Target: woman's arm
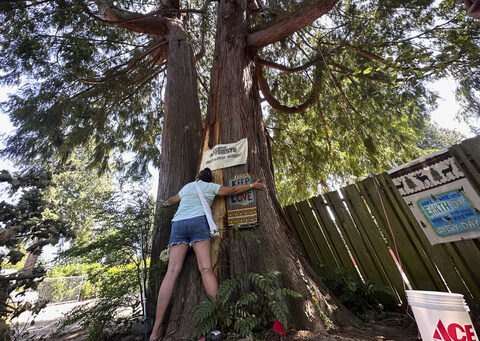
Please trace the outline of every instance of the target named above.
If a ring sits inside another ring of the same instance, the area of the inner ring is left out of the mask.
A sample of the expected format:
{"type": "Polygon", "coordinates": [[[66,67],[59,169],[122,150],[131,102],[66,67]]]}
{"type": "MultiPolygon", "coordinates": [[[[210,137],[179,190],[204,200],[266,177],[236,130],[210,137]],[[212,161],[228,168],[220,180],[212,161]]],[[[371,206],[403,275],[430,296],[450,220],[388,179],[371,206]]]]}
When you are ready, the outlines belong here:
{"type": "Polygon", "coordinates": [[[258,180],[252,184],[245,185],[231,186],[233,187],[225,186],[221,186],[219,190],[218,191],[217,195],[225,196],[237,194],[245,192],[251,189],[266,190],[266,187],[267,188],[265,184],[261,183],[258,180]]]}
{"type": "Polygon", "coordinates": [[[180,202],[181,198],[180,198],[179,194],[175,194],[177,195],[171,197],[165,201],[160,204],[161,207],[166,207],[166,206],[180,202]]]}

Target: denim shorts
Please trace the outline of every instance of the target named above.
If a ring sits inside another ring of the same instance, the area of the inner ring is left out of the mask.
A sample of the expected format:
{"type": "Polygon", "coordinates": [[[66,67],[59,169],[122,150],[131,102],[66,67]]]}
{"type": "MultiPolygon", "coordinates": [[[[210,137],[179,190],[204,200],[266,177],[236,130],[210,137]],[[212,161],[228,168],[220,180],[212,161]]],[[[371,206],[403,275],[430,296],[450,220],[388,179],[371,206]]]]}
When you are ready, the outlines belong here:
{"type": "Polygon", "coordinates": [[[209,226],[207,220],[206,215],[197,217],[175,221],[172,222],[172,227],[171,234],[169,242],[168,247],[174,245],[183,243],[192,246],[194,242],[211,239],[209,226]]]}

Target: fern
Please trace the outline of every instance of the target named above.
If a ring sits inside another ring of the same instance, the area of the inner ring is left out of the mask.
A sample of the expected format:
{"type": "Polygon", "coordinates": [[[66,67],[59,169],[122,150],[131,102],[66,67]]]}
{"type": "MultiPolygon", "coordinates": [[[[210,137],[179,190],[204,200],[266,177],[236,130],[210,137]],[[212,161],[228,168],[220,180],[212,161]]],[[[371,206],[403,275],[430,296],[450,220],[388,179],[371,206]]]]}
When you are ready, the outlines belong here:
{"type": "Polygon", "coordinates": [[[326,270],[325,266],[321,265],[317,265],[313,268],[321,277],[325,284],[334,295],[341,300],[344,305],[348,308],[356,315],[365,321],[371,322],[376,320],[384,314],[384,308],[378,300],[377,296],[379,293],[385,295],[393,295],[391,288],[384,285],[374,284],[367,281],[363,281],[354,273],[344,268],[340,267],[336,269],[334,274],[329,274],[326,270]]]}
{"type": "Polygon", "coordinates": [[[302,297],[299,293],[287,288],[278,287],[278,279],[281,273],[277,271],[272,271],[265,274],[249,273],[242,278],[225,280],[220,285],[216,300],[211,297],[200,303],[194,315],[195,326],[193,337],[198,338],[214,329],[219,329],[223,331],[227,338],[250,337],[260,334],[270,327],[276,319],[286,326],[288,322],[287,311],[282,303],[285,297],[302,297]],[[250,284],[254,287],[252,291],[241,294],[241,283],[250,284]]]}
{"type": "Polygon", "coordinates": [[[229,280],[225,280],[219,288],[219,290],[217,294],[217,299],[220,300],[221,304],[225,304],[229,299],[235,289],[238,285],[239,283],[237,280],[233,279],[227,279],[229,280]]]}

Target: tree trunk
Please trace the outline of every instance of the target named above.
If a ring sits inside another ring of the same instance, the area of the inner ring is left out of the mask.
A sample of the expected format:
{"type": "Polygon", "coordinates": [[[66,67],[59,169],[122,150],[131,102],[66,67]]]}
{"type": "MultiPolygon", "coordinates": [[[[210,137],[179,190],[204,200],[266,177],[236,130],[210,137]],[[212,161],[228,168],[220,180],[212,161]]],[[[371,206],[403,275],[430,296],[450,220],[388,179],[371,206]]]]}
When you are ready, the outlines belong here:
{"type": "Polygon", "coordinates": [[[261,244],[245,238],[235,231],[231,231],[229,239],[230,247],[229,267],[223,276],[240,276],[250,272],[265,273],[272,270],[281,270],[281,285],[301,293],[303,297],[299,299],[290,299],[288,303],[291,320],[297,329],[306,329],[326,332],[324,318],[328,317],[334,324],[349,323],[354,320],[349,311],[332,298],[327,289],[311,269],[295,241],[282,210],[276,192],[270,148],[265,130],[260,103],[259,91],[255,74],[254,56],[245,48],[248,30],[247,0],[219,0],[215,57],[211,79],[211,89],[207,119],[207,139],[209,147],[219,143],[231,143],[247,137],[249,150],[247,165],[231,167],[223,170],[223,184],[227,184],[234,175],[249,172],[253,180],[258,179],[267,185],[268,190],[264,192],[255,192],[259,224],[254,230],[261,244]],[[319,312],[313,301],[312,295],[318,300],[319,312]]]}
{"type": "MultiPolygon", "coordinates": [[[[37,248],[28,254],[27,258],[23,267],[23,270],[32,270],[34,269],[40,254],[39,252],[40,250],[38,246],[37,247],[37,248]]],[[[35,238],[34,241],[34,243],[39,243],[43,241],[45,239],[43,238],[35,238]]]]}
{"type": "MultiPolygon", "coordinates": [[[[200,107],[198,98],[197,79],[194,56],[189,40],[180,20],[174,19],[168,19],[168,31],[167,82],[165,98],[165,112],[163,124],[162,151],[157,198],[157,203],[161,202],[176,194],[186,183],[194,180],[198,166],[202,137],[202,125],[200,107]]],[[[159,208],[157,204],[155,227],[152,238],[152,248],[147,310],[151,320],[155,314],[156,300],[161,282],[158,273],[160,263],[159,255],[167,246],[170,235],[171,226],[172,210],[159,208]]],[[[183,281],[184,275],[193,276],[190,280],[193,288],[202,288],[200,277],[196,268],[194,254],[188,254],[185,264],[185,269],[178,280],[183,281]]],[[[183,301],[175,300],[173,310],[182,309],[183,301]]]]}
{"type": "MultiPolygon", "coordinates": [[[[249,145],[248,165],[232,167],[215,172],[216,182],[221,181],[226,185],[235,174],[249,172],[254,180],[259,179],[268,186],[268,191],[255,193],[260,225],[253,230],[261,244],[243,237],[241,233],[234,231],[229,232],[230,251],[222,261],[223,266],[220,273],[221,279],[240,276],[251,272],[264,273],[274,270],[281,270],[281,285],[301,293],[302,299],[289,299],[287,305],[291,320],[297,329],[307,329],[326,333],[326,318],[338,325],[351,323],[354,319],[350,313],[332,297],[308,264],[295,241],[282,210],[276,193],[270,149],[264,127],[258,86],[255,74],[254,55],[246,49],[248,29],[247,0],[219,0],[214,66],[213,64],[204,143],[204,148],[210,148],[219,143],[231,143],[247,137],[249,145]],[[314,304],[312,296],[318,300],[318,305],[314,304]]],[[[193,313],[200,300],[205,297],[192,251],[187,257],[175,291],[172,310],[170,314],[165,340],[177,340],[191,337],[193,328],[193,313]]],[[[187,182],[194,178],[183,171],[187,165],[180,153],[186,150],[191,136],[185,134],[181,123],[174,128],[169,120],[173,106],[168,100],[162,145],[162,164],[158,198],[166,198],[174,194],[187,182]],[[169,150],[174,136],[181,136],[185,139],[182,145],[169,150]]],[[[167,99],[172,92],[168,91],[170,82],[176,84],[185,77],[189,77],[194,73],[186,75],[182,73],[176,75],[170,65],[179,63],[185,56],[174,55],[171,46],[176,44],[177,38],[172,31],[169,36],[167,99]]],[[[152,263],[157,261],[159,252],[165,247],[170,225],[164,223],[154,237],[154,250],[152,254],[152,263]]],[[[214,217],[218,226],[224,225],[226,209],[225,200],[216,199],[214,203],[214,217]]],[[[179,23],[175,32],[181,37],[186,37],[179,23]]],[[[188,99],[176,93],[176,97],[186,104],[188,99]]],[[[187,163],[194,173],[197,164],[187,163]]],[[[158,285],[152,288],[157,292],[158,285]]],[[[245,292],[251,288],[244,287],[245,292]]]]}
{"type": "Polygon", "coordinates": [[[6,280],[7,281],[0,281],[0,300],[1,308],[0,306],[1,311],[0,326],[0,341],[11,341],[10,330],[6,319],[7,315],[9,315],[6,311],[10,293],[11,292],[10,285],[10,281],[6,280]]]}

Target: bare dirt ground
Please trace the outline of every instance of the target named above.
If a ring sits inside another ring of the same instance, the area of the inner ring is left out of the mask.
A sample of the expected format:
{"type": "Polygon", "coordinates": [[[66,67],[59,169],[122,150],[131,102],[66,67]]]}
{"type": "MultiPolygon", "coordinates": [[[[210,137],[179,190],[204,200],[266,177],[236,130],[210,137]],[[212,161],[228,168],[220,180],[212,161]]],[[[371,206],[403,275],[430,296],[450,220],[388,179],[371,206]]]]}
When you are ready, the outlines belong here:
{"type": "MultiPolygon", "coordinates": [[[[270,341],[284,341],[288,340],[297,341],[305,340],[320,341],[413,341],[418,340],[414,323],[409,317],[398,314],[387,319],[380,323],[372,324],[358,328],[353,326],[347,330],[339,332],[332,332],[327,336],[307,331],[289,331],[286,336],[275,336],[267,339],[270,341]]],[[[18,334],[14,341],[78,341],[84,341],[87,337],[87,331],[80,329],[79,325],[75,326],[57,335],[58,323],[63,315],[78,305],[88,303],[89,302],[70,302],[58,304],[51,304],[41,311],[39,315],[35,318],[35,323],[31,325],[32,317],[29,313],[25,313],[15,320],[16,328],[22,335],[18,334]]]]}
{"type": "Polygon", "coordinates": [[[85,340],[85,332],[79,333],[79,326],[74,326],[65,331],[65,338],[57,338],[61,336],[54,336],[58,328],[58,323],[66,313],[76,307],[91,302],[89,301],[84,301],[82,302],[71,302],[48,304],[34,319],[30,312],[25,312],[12,321],[11,325],[15,331],[14,341],[32,340],[74,340],[78,341],[85,340]],[[75,338],[68,338],[68,334],[77,334],[75,338]]]}
{"type": "MultiPolygon", "coordinates": [[[[305,340],[320,341],[418,341],[417,330],[414,319],[404,314],[392,313],[385,319],[377,323],[360,326],[352,326],[339,331],[331,331],[328,336],[308,331],[299,331],[289,330],[285,336],[273,336],[268,338],[267,341],[301,341],[305,340]]],[[[17,332],[12,341],[84,341],[87,337],[87,331],[81,329],[78,325],[71,327],[60,334],[56,333],[58,328],[58,323],[67,312],[81,304],[90,303],[90,301],[84,301],[82,302],[73,302],[50,304],[44,309],[40,313],[35,319],[35,323],[31,325],[32,317],[28,312],[23,314],[12,323],[17,332]]],[[[475,314],[471,315],[477,323],[474,323],[476,329],[480,327],[478,323],[480,315],[475,314]]]]}
{"type": "Polygon", "coordinates": [[[403,314],[392,314],[381,322],[371,324],[367,324],[363,326],[352,326],[339,331],[330,331],[329,335],[316,334],[309,331],[289,331],[285,337],[277,337],[269,339],[269,341],[299,340],[326,341],[418,341],[418,336],[415,321],[408,316],[403,314]]]}

